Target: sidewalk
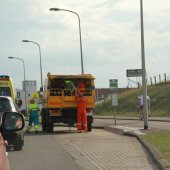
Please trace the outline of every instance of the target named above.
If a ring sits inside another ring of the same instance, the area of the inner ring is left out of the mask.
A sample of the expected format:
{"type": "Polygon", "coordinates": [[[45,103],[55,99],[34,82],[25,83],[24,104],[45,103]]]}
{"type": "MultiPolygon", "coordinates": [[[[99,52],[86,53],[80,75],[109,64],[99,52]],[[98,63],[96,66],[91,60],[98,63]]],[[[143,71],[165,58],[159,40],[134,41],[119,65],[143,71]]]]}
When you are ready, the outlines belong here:
{"type": "MultiPolygon", "coordinates": [[[[148,152],[151,157],[151,158],[156,165],[160,170],[170,170],[170,164],[163,158],[162,157],[159,152],[154,149],[147,141],[145,141],[143,137],[145,134],[141,129],[134,127],[118,126],[114,125],[112,126],[104,127],[105,130],[115,133],[122,134],[129,136],[133,136],[137,138],[138,140],[142,145],[148,152]]],[[[159,121],[170,121],[170,118],[166,119],[167,118],[159,118],[159,121]]],[[[151,120],[158,120],[158,118],[151,118],[151,120]]],[[[122,119],[127,119],[129,120],[128,118],[124,118],[122,119]]],[[[131,120],[133,119],[129,119],[131,120]]]]}

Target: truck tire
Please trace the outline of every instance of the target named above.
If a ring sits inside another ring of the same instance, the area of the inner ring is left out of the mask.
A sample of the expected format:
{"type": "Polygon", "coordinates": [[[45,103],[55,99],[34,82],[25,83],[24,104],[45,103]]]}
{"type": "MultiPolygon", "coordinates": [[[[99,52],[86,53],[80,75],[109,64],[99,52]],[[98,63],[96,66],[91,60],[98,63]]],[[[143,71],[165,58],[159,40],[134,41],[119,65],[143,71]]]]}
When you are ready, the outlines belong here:
{"type": "Polygon", "coordinates": [[[42,123],[41,121],[42,125],[42,131],[45,132],[46,130],[46,109],[42,109],[41,111],[42,123]]]}
{"type": "Polygon", "coordinates": [[[87,127],[89,133],[90,132],[92,131],[92,123],[87,123],[87,127]]]}
{"type": "Polygon", "coordinates": [[[46,132],[49,133],[53,133],[53,123],[47,123],[46,126],[46,132]]]}
{"type": "Polygon", "coordinates": [[[42,131],[45,132],[46,130],[46,123],[42,121],[42,131]]]}

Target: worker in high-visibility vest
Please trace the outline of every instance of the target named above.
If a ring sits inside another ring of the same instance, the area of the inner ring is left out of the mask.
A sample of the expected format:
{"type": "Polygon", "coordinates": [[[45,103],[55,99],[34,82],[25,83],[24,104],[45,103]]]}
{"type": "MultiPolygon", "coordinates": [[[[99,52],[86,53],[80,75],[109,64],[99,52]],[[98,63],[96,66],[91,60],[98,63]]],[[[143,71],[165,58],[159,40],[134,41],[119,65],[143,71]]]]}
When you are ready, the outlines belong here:
{"type": "Polygon", "coordinates": [[[77,126],[78,132],[80,132],[84,131],[86,134],[87,130],[87,116],[86,112],[87,100],[83,95],[82,93],[79,93],[78,96],[75,96],[75,99],[77,103],[77,126]],[[83,130],[82,128],[83,126],[83,130]]]}
{"type": "Polygon", "coordinates": [[[76,89],[74,84],[72,80],[65,80],[65,88],[64,86],[65,90],[66,91],[64,91],[66,96],[72,96],[74,93],[75,89],[76,89]]]}
{"type": "Polygon", "coordinates": [[[28,108],[29,116],[29,123],[27,128],[26,131],[28,133],[30,132],[32,125],[32,123],[34,123],[35,133],[38,133],[39,127],[39,115],[38,110],[39,112],[39,108],[37,104],[38,103],[34,103],[36,102],[32,99],[31,98],[30,103],[28,108]]]}

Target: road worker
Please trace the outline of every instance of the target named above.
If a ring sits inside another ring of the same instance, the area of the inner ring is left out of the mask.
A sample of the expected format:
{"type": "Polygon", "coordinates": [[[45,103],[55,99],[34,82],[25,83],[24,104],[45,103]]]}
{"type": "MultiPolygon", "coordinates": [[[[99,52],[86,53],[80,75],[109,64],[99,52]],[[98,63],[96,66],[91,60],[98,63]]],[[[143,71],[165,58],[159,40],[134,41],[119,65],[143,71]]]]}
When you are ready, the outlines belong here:
{"type": "Polygon", "coordinates": [[[30,102],[28,109],[29,117],[29,123],[27,128],[26,131],[28,133],[30,132],[32,125],[32,123],[34,123],[35,133],[38,133],[39,127],[39,112],[38,114],[39,108],[37,104],[36,104],[34,99],[31,99],[30,102]]]}
{"type": "Polygon", "coordinates": [[[85,98],[82,93],[77,93],[79,94],[75,96],[75,99],[77,103],[77,126],[78,132],[80,132],[85,131],[83,132],[87,133],[87,116],[86,112],[87,100],[85,98]]]}
{"type": "Polygon", "coordinates": [[[72,80],[65,80],[65,95],[68,96],[72,96],[74,93],[75,89],[76,89],[74,84],[72,80]]]}

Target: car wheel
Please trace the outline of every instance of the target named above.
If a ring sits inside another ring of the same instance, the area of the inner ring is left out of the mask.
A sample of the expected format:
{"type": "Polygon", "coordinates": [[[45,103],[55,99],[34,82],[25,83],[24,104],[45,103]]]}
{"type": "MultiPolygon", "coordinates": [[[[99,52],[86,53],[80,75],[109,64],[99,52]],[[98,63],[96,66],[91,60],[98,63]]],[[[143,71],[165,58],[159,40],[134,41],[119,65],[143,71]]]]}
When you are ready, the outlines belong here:
{"type": "Polygon", "coordinates": [[[18,138],[18,140],[16,140],[16,142],[14,146],[14,150],[18,151],[22,150],[22,146],[23,142],[21,138],[22,137],[18,138]]]}
{"type": "Polygon", "coordinates": [[[22,146],[24,146],[24,138],[22,141],[22,146]]]}

